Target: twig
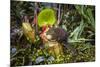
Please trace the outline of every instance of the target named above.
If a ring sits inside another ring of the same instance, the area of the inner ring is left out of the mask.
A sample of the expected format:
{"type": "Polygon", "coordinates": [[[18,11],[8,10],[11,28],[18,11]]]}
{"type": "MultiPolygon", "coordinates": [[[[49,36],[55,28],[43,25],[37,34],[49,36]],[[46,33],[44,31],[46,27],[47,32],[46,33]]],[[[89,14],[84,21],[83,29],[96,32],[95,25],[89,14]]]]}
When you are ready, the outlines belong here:
{"type": "Polygon", "coordinates": [[[22,57],[23,61],[22,65],[26,64],[25,63],[25,57],[22,57]]]}
{"type": "Polygon", "coordinates": [[[28,16],[26,16],[28,15],[24,16],[24,22],[29,22],[28,16]]]}
{"type": "Polygon", "coordinates": [[[58,16],[57,26],[58,25],[59,25],[61,19],[60,18],[60,9],[61,5],[59,4],[58,16]]]}
{"type": "Polygon", "coordinates": [[[27,49],[21,49],[19,50],[14,54],[11,56],[11,58],[17,55],[19,52],[24,51],[27,49]]]}
{"type": "Polygon", "coordinates": [[[36,28],[36,35],[38,33],[38,29],[37,22],[38,24],[37,13],[38,5],[35,1],[35,13],[34,11],[35,18],[36,22],[35,20],[36,26],[35,24],[36,28]]]}
{"type": "Polygon", "coordinates": [[[21,57],[14,57],[16,58],[11,58],[10,62],[11,61],[16,60],[19,58],[23,58],[21,57]]]}
{"type": "Polygon", "coordinates": [[[96,41],[93,39],[78,39],[76,40],[68,40],[69,43],[80,42],[92,41],[96,41]]]}

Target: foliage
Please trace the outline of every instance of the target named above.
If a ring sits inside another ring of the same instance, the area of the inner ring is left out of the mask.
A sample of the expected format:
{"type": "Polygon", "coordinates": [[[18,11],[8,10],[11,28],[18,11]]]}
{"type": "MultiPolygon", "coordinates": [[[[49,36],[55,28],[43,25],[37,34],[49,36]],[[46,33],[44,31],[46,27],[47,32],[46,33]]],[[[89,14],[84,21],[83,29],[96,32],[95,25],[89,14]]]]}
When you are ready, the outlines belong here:
{"type": "Polygon", "coordinates": [[[53,25],[56,21],[56,19],[54,10],[50,9],[48,9],[48,8],[43,10],[39,13],[38,18],[38,25],[41,27],[47,25],[53,25]]]}
{"type": "MultiPolygon", "coordinates": [[[[32,65],[49,64],[70,63],[81,62],[89,62],[95,61],[95,8],[94,6],[84,5],[79,5],[65,4],[61,4],[61,21],[59,27],[60,27],[66,30],[68,34],[68,44],[69,46],[67,48],[63,47],[64,48],[63,50],[64,54],[57,56],[57,58],[55,58],[48,53],[46,48],[44,48],[44,44],[42,43],[41,39],[38,34],[35,35],[35,39],[34,44],[28,41],[26,37],[25,39],[25,35],[21,35],[23,34],[22,27],[22,17],[25,15],[27,15],[29,19],[29,23],[31,24],[31,27],[33,23],[32,21],[34,17],[35,5],[35,3],[34,2],[16,1],[11,1],[11,38],[11,48],[10,52],[11,58],[10,56],[11,66],[32,65]]],[[[42,15],[49,18],[50,17],[51,17],[51,18],[49,22],[53,21],[52,25],[56,20],[58,18],[54,16],[54,15],[58,13],[57,12],[58,8],[56,7],[52,7],[52,5],[58,5],[60,4],[50,3],[38,3],[38,12],[42,10],[41,9],[49,8],[51,13],[50,16],[49,17],[48,16],[44,14],[42,15]],[[53,15],[53,17],[52,18],[51,16],[53,15]],[[52,10],[53,8],[54,10],[54,11],[52,10]],[[55,19],[53,20],[51,19],[55,19]]],[[[40,20],[38,21],[42,21],[44,22],[44,19],[41,19],[42,18],[44,18],[41,16],[40,20]]],[[[35,28],[35,26],[34,26],[31,28],[35,28]]],[[[40,28],[39,31],[37,32],[40,32],[40,28]]],[[[42,24],[38,25],[41,26],[41,25],[42,24]]]]}

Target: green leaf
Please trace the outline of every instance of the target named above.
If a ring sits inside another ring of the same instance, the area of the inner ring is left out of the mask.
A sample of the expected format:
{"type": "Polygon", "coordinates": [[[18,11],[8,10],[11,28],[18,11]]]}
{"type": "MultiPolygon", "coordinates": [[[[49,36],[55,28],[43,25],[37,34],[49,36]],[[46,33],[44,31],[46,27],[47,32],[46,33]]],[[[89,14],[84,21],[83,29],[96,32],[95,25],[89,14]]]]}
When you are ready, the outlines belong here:
{"type": "Polygon", "coordinates": [[[74,29],[74,31],[70,34],[70,38],[74,38],[72,39],[76,40],[79,38],[80,38],[81,35],[84,29],[84,25],[83,20],[81,20],[80,25],[74,29]]]}
{"type": "Polygon", "coordinates": [[[47,25],[53,25],[56,21],[55,13],[53,9],[47,8],[43,10],[39,13],[38,18],[38,25],[41,27],[47,25]]]}

